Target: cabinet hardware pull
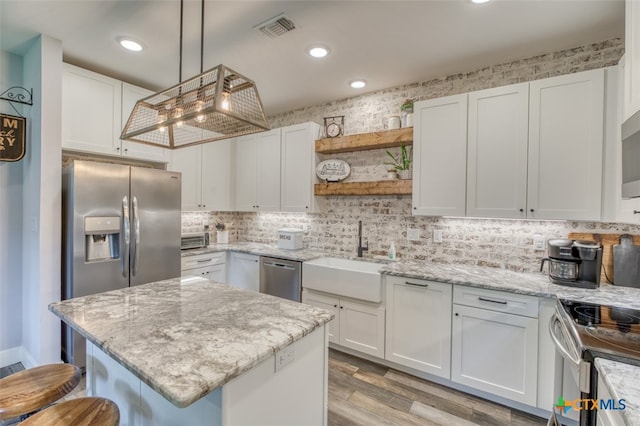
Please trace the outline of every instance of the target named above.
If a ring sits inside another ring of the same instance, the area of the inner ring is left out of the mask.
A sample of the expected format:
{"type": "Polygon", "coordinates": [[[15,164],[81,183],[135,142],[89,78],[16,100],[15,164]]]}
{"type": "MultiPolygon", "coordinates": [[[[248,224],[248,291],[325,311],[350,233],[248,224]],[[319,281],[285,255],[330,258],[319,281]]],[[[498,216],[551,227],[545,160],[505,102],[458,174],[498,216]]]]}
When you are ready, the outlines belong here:
{"type": "Polygon", "coordinates": [[[428,287],[428,284],[415,283],[407,281],[405,281],[406,286],[407,285],[423,287],[428,287]]]}
{"type": "Polygon", "coordinates": [[[494,300],[485,298],[483,297],[478,297],[478,300],[486,302],[488,302],[505,305],[507,304],[507,301],[494,300]]]}
{"type": "Polygon", "coordinates": [[[213,260],[214,259],[211,258],[207,259],[197,260],[197,263],[204,263],[209,262],[213,260]]]}
{"type": "Polygon", "coordinates": [[[338,307],[337,303],[335,306],[334,304],[334,308],[337,308],[338,307]]]}
{"type": "Polygon", "coordinates": [[[455,316],[459,316],[459,313],[455,313],[455,316]]]}
{"type": "Polygon", "coordinates": [[[529,212],[532,212],[533,214],[534,210],[533,208],[529,210],[531,211],[529,212]]]}
{"type": "Polygon", "coordinates": [[[413,210],[417,210],[417,206],[416,208],[414,205],[413,210]]]}
{"type": "Polygon", "coordinates": [[[343,306],[340,306],[340,309],[343,309],[343,306]]]}
{"type": "Polygon", "coordinates": [[[519,209],[520,212],[524,212],[524,209],[522,208],[519,209]]]}
{"type": "Polygon", "coordinates": [[[633,214],[640,214],[640,210],[633,210],[633,214]]]}

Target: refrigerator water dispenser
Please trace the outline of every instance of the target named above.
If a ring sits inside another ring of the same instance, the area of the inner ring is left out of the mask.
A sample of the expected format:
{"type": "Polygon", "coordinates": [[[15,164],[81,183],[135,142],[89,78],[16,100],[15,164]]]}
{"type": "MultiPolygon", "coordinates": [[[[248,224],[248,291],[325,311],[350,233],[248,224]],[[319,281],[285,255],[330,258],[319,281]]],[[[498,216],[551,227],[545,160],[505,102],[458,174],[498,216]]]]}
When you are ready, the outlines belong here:
{"type": "Polygon", "coordinates": [[[86,262],[106,261],[117,259],[120,257],[120,225],[121,219],[118,215],[108,217],[85,217],[85,258],[86,262]]]}

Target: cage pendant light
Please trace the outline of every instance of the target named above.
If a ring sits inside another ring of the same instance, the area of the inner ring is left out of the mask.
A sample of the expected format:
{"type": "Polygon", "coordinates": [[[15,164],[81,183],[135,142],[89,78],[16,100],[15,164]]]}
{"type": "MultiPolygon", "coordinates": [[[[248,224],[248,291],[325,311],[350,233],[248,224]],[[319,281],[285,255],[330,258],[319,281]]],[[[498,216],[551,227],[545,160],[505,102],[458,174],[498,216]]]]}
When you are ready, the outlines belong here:
{"type": "Polygon", "coordinates": [[[181,0],[180,27],[180,83],[170,88],[137,101],[121,135],[121,139],[170,149],[191,146],[263,131],[270,128],[264,114],[263,107],[255,83],[246,77],[221,64],[205,72],[202,72],[204,35],[204,0],[202,0],[201,35],[201,74],[182,82],[182,40],[183,0],[181,0]]]}

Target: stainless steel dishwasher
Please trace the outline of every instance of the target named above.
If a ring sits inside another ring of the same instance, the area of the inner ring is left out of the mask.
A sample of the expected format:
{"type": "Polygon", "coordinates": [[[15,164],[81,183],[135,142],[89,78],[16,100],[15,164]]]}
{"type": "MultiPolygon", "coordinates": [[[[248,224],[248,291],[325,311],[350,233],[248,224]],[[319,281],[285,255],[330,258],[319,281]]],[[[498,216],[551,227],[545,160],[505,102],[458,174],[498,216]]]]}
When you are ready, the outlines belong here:
{"type": "Polygon", "coordinates": [[[260,292],[271,295],[299,302],[301,301],[301,262],[269,257],[260,257],[260,292]]]}

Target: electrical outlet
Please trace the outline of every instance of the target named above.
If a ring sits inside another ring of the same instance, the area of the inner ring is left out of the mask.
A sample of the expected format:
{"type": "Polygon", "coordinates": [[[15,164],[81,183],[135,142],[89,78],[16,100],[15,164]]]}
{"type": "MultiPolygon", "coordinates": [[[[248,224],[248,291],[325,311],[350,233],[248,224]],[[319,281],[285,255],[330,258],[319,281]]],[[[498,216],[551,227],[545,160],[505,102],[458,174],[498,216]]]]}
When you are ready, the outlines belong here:
{"type": "Polygon", "coordinates": [[[443,234],[442,230],[434,230],[433,233],[433,241],[436,243],[442,243],[443,241],[443,234]]]}
{"type": "Polygon", "coordinates": [[[533,236],[533,246],[534,250],[539,251],[543,251],[545,248],[545,238],[543,235],[537,234],[533,236]]]}
{"type": "Polygon", "coordinates": [[[420,230],[415,228],[407,228],[407,240],[412,241],[418,241],[420,238],[420,230]]]}
{"type": "Polygon", "coordinates": [[[275,373],[281,369],[295,360],[295,347],[293,343],[285,348],[279,351],[275,355],[275,373]]]}

